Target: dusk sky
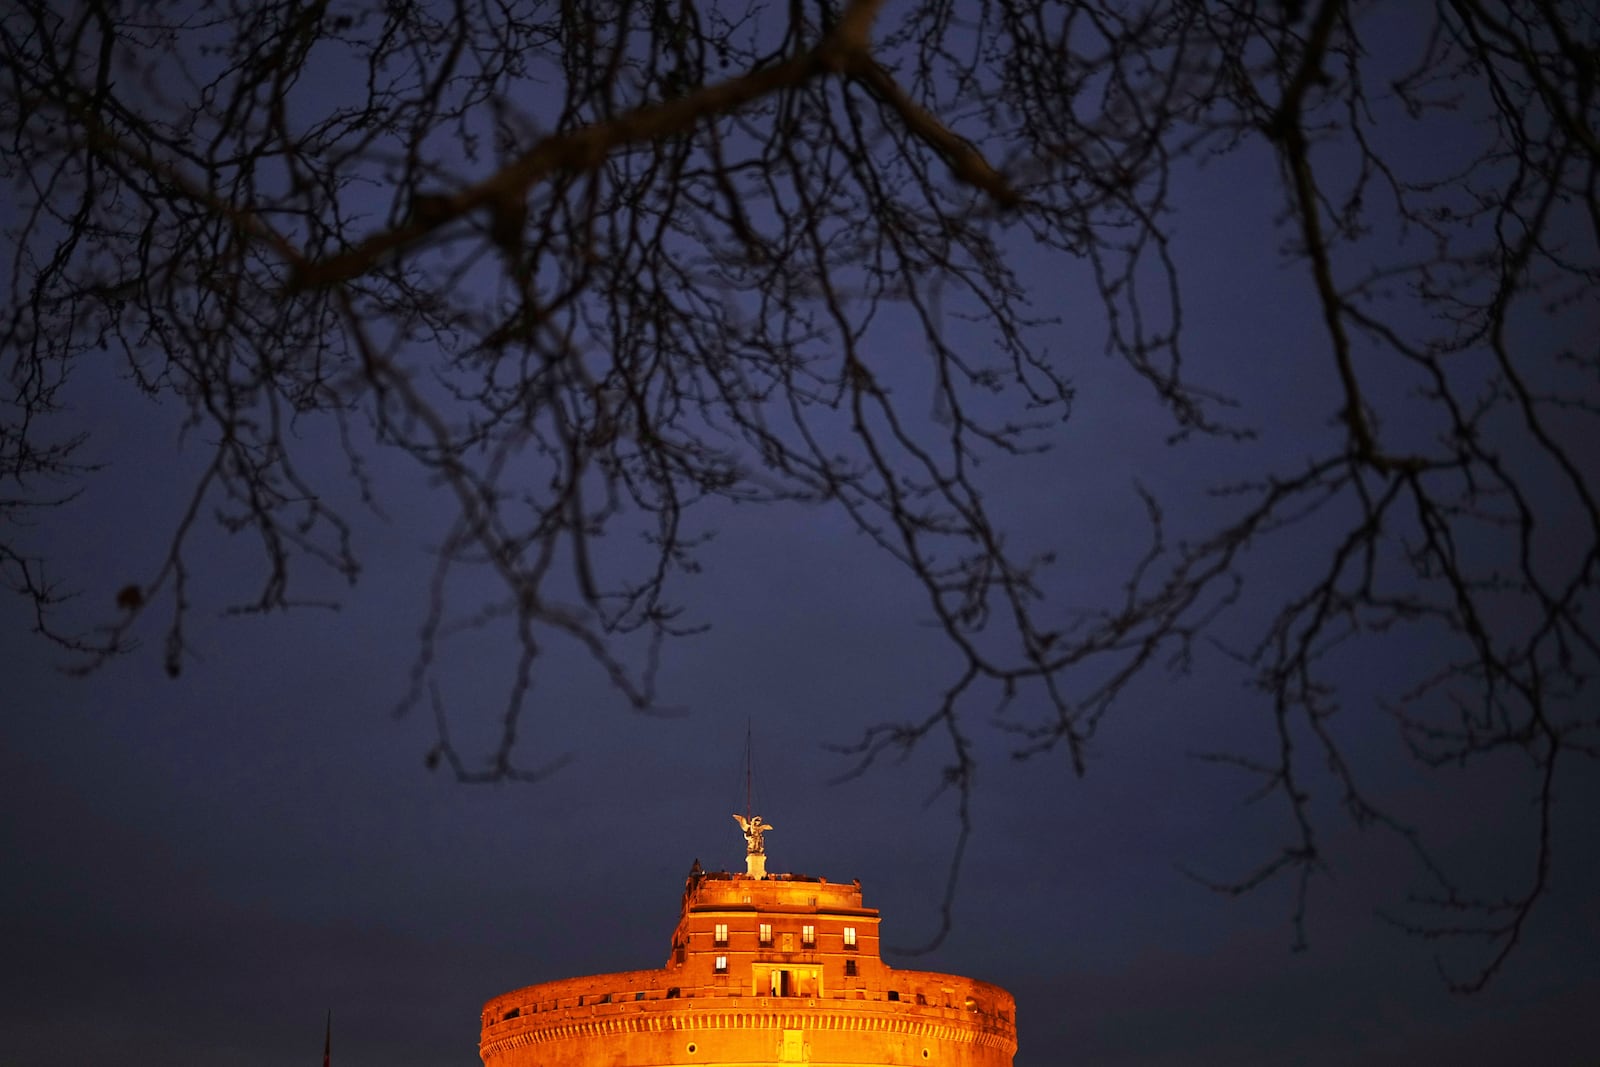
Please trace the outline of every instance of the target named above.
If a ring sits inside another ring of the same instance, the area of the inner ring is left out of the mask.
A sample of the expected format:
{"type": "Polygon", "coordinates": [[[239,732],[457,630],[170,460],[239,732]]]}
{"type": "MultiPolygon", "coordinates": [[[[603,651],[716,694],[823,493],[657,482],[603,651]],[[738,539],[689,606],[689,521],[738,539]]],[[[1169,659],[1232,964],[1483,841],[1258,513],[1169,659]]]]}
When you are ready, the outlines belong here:
{"type": "MultiPolygon", "coordinates": [[[[540,782],[466,785],[425,761],[437,738],[427,702],[399,715],[428,601],[429,556],[454,518],[448,493],[399,455],[372,452],[381,515],[362,509],[328,425],[299,429],[312,473],[355,521],[360,583],[312,577],[303,595],[339,600],[338,609],[227,615],[262,579],[249,537],[202,526],[191,553],[196,593],[182,675],[163,671],[161,618],[140,624],[139,648],[88,673],[36,634],[25,598],[0,598],[0,982],[0,1064],[314,1064],[330,1010],[334,1067],[437,1067],[475,1064],[479,1006],[491,996],[548,979],[662,965],[688,867],[742,869],[746,728],[753,735],[755,810],[769,821],[769,869],[861,881],[867,905],[881,909],[889,964],[980,977],[1016,995],[1019,1067],[1209,1064],[1594,1064],[1600,1035],[1600,774],[1575,762],[1557,788],[1549,885],[1512,956],[1482,993],[1451,994],[1438,968],[1465,975],[1479,959],[1471,945],[1423,941],[1382,920],[1428,886],[1395,835],[1351,823],[1331,779],[1308,780],[1327,868],[1313,878],[1298,952],[1290,877],[1234,898],[1200,883],[1238,879],[1282,848],[1292,829],[1279,799],[1251,802],[1252,779],[1197,753],[1272,751],[1271,703],[1233,658],[1317,558],[1319,527],[1276,538],[1250,557],[1241,599],[1183,673],[1156,662],[1125,691],[1092,738],[1081,778],[1059,748],[1017,761],[1018,725],[1043,711],[1034,695],[1001,712],[997,694],[968,708],[978,766],[950,933],[929,953],[959,828],[954,795],[938,788],[947,755],[936,736],[853,777],[847,748],[872,724],[925,718],[960,671],[920,586],[835,510],[819,506],[709,504],[695,515],[704,572],[677,588],[683,623],[709,628],[666,645],[656,714],[635,712],[576,644],[552,638],[538,664],[518,747],[525,766],[552,766],[540,782]]],[[[1076,389],[1071,416],[1048,432],[1048,452],[984,461],[984,498],[1018,547],[1058,553],[1041,578],[1044,601],[1068,613],[1114,603],[1149,537],[1138,486],[1157,493],[1180,530],[1197,531],[1230,506],[1209,488],[1293,465],[1339,433],[1338,402],[1309,268],[1284,254],[1281,172],[1262,142],[1180,172],[1171,252],[1183,269],[1189,376],[1239,400],[1230,413],[1255,439],[1168,441],[1173,422],[1129,369],[1104,352],[1105,317],[1082,264],[1036,246],[1023,225],[996,226],[1041,319],[1036,338],[1076,389]]],[[[82,363],[68,403],[98,470],[79,499],[35,514],[20,543],[46,551],[84,626],[115,616],[116,591],[155,572],[204,457],[176,402],[139,395],[116,365],[82,363]]],[[[1383,703],[1453,651],[1437,634],[1398,629],[1335,653],[1342,684],[1337,728],[1375,796],[1406,814],[1473,890],[1523,886],[1530,872],[1533,793],[1521,754],[1427,772],[1412,762],[1383,703]]],[[[492,630],[448,637],[436,668],[455,743],[471,759],[492,748],[514,658],[505,636],[492,630]]],[[[1527,345],[1593,353],[1600,320],[1593,291],[1554,314],[1519,321],[1527,345]]],[[[886,309],[863,345],[907,393],[922,338],[905,309],[886,309]]],[[[1402,159],[1452,151],[1448,127],[1437,142],[1404,143],[1402,159]]],[[[1582,475],[1594,487],[1600,468],[1590,445],[1582,475]]]]}

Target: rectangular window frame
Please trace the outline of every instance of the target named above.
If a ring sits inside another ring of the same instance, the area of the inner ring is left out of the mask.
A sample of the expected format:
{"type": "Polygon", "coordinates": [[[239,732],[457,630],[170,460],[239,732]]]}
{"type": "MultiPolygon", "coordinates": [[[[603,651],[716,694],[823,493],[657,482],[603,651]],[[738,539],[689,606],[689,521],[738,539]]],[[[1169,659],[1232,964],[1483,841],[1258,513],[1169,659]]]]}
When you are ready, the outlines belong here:
{"type": "Polygon", "coordinates": [[[801,938],[803,947],[814,947],[816,943],[816,929],[815,925],[802,925],[801,938]]]}
{"type": "Polygon", "coordinates": [[[773,926],[769,923],[760,923],[758,929],[758,933],[759,943],[763,946],[770,947],[773,943],[773,926]]]}
{"type": "Polygon", "coordinates": [[[729,928],[727,923],[719,923],[714,925],[714,945],[719,946],[725,946],[728,944],[729,928]]]}
{"type": "Polygon", "coordinates": [[[858,972],[857,961],[853,958],[847,958],[844,962],[844,973],[846,977],[858,977],[858,972]]]}
{"type": "Polygon", "coordinates": [[[728,972],[728,957],[725,955],[719,955],[715,957],[714,966],[714,973],[720,975],[726,975],[728,972]]]}
{"type": "Polygon", "coordinates": [[[847,926],[843,928],[843,945],[846,950],[856,950],[858,947],[857,930],[854,926],[847,926]]]}

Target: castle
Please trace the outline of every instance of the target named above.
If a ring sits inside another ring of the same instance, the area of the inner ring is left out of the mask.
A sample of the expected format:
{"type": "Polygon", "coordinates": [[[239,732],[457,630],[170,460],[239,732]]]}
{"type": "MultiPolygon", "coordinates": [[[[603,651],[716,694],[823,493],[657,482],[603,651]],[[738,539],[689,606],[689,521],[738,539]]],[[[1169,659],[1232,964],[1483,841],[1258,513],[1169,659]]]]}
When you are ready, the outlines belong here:
{"type": "Polygon", "coordinates": [[[485,1067],[663,1067],[682,1064],[722,1067],[803,1062],[823,1067],[884,1067],[928,1064],[943,1067],[1010,1067],[1017,1046],[1013,997],[999,986],[955,975],[891,968],[879,958],[879,911],[864,906],[860,882],[840,883],[798,874],[767,874],[763,835],[772,826],[736,815],[746,836],[746,872],[705,871],[697,861],[689,873],[668,959],[662,968],[549,981],[497,996],[483,1007],[480,1052],[485,1067]]]}

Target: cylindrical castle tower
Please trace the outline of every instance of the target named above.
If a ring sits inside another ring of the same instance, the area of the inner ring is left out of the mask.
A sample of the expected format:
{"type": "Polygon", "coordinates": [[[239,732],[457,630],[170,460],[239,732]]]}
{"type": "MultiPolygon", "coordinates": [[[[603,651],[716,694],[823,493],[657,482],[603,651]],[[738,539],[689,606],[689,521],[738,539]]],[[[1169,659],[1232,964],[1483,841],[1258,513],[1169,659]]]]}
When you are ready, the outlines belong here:
{"type": "Polygon", "coordinates": [[[744,874],[691,869],[665,967],[545,982],[493,998],[483,1010],[480,1053],[486,1067],[665,1067],[670,1064],[720,1067],[807,1062],[818,1067],[1010,1067],[1017,1046],[1012,995],[995,985],[955,975],[890,968],[879,955],[879,912],[864,906],[859,882],[844,884],[798,874],[764,874],[763,825],[755,819],[756,833],[744,826],[752,860],[744,874]]]}

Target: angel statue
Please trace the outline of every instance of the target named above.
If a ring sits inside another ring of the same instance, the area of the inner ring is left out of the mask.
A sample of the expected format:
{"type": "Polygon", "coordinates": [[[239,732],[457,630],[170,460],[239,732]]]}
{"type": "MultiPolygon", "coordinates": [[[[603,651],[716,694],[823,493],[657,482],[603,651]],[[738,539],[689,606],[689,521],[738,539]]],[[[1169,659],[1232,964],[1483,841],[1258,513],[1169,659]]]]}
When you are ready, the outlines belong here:
{"type": "Polygon", "coordinates": [[[759,815],[748,819],[735,813],[734,817],[739,824],[744,834],[749,855],[764,855],[763,834],[774,828],[771,824],[766,824],[759,815]]]}

